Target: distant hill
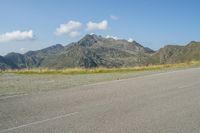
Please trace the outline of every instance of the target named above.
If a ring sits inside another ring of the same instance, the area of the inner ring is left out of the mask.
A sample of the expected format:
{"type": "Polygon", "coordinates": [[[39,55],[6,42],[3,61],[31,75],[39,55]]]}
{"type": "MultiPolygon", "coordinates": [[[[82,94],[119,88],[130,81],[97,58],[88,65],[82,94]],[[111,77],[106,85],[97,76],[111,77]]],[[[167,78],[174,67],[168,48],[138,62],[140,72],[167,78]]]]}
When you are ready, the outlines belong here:
{"type": "Polygon", "coordinates": [[[194,60],[200,60],[200,42],[197,42],[193,41],[191,42],[185,46],[172,45],[168,45],[163,48],[162,48],[156,52],[153,56],[155,62],[153,63],[159,63],[163,64],[170,63],[175,63],[186,62],[194,60]]]}
{"type": "Polygon", "coordinates": [[[10,68],[10,66],[6,61],[4,58],[5,57],[0,56],[0,67],[1,69],[5,69],[10,68]]]}
{"type": "Polygon", "coordinates": [[[126,40],[116,40],[112,38],[105,38],[100,36],[94,35],[87,35],[77,42],[72,43],[65,46],[59,44],[40,50],[34,51],[30,51],[24,54],[14,53],[10,53],[5,56],[0,56],[0,68],[3,69],[12,68],[10,69],[33,68],[52,68],[57,69],[77,67],[83,67],[87,68],[96,67],[120,67],[133,66],[153,64],[174,63],[183,62],[193,60],[200,60],[200,43],[194,41],[185,46],[172,45],[168,45],[155,52],[149,48],[144,47],[140,44],[135,41],[129,42],[126,40]]]}

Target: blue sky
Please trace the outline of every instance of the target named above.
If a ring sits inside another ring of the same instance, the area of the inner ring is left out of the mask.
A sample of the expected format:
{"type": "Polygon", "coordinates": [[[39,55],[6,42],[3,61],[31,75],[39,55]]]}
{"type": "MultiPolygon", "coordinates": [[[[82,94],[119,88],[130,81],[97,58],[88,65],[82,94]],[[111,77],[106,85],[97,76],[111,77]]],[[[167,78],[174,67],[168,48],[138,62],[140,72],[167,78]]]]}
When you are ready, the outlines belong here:
{"type": "Polygon", "coordinates": [[[22,53],[29,50],[36,50],[59,43],[65,45],[71,42],[78,40],[86,34],[93,33],[104,36],[114,36],[120,38],[127,39],[131,38],[146,46],[156,50],[167,44],[185,44],[193,40],[200,41],[200,0],[1,0],[0,7],[0,56],[10,52],[18,52],[22,53]]]}

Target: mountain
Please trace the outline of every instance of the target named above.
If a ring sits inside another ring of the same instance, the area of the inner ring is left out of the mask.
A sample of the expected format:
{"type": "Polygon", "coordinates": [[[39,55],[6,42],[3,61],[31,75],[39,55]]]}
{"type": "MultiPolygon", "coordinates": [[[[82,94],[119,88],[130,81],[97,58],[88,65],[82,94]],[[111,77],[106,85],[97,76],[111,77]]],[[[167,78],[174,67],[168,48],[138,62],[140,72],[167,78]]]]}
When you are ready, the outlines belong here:
{"type": "Polygon", "coordinates": [[[200,60],[200,42],[197,42],[193,41],[191,42],[185,46],[172,45],[168,45],[163,48],[162,48],[156,52],[153,56],[155,62],[153,63],[159,63],[163,64],[172,63],[177,63],[186,62],[194,60],[200,60]]]}
{"type": "Polygon", "coordinates": [[[6,69],[11,67],[9,66],[4,58],[5,57],[0,56],[0,69],[6,69]]]}
{"type": "Polygon", "coordinates": [[[10,53],[3,57],[6,61],[11,63],[13,64],[8,64],[8,66],[9,66],[16,69],[27,68],[31,68],[40,67],[41,63],[46,57],[51,56],[52,56],[58,53],[64,48],[61,44],[58,44],[41,50],[35,51],[30,51],[24,54],[14,53],[10,53]]]}
{"type": "Polygon", "coordinates": [[[172,45],[168,45],[155,52],[149,48],[144,47],[140,44],[135,41],[129,42],[126,40],[120,39],[122,40],[116,40],[112,38],[105,38],[100,36],[94,35],[87,35],[77,42],[71,43],[65,46],[58,44],[52,46],[41,50],[34,51],[30,51],[24,54],[14,53],[10,53],[5,56],[0,56],[0,69],[8,69],[8,68],[12,69],[33,68],[50,68],[57,69],[79,67],[89,68],[94,67],[120,67],[133,66],[153,64],[176,63],[194,60],[200,60],[200,43],[194,41],[185,46],[172,45]]]}
{"type": "Polygon", "coordinates": [[[10,53],[3,57],[7,62],[12,62],[11,66],[16,69],[27,68],[45,67],[58,69],[70,67],[83,67],[87,68],[94,67],[112,67],[133,66],[145,63],[150,57],[150,56],[154,51],[148,48],[144,47],[135,41],[129,42],[126,40],[117,40],[110,38],[104,38],[100,36],[94,35],[87,35],[77,42],[64,46],[60,44],[55,45],[41,50],[35,51],[30,51],[24,54],[14,53],[10,53]]]}
{"type": "Polygon", "coordinates": [[[75,43],[73,43],[68,46],[67,46],[57,54],[53,56],[49,56],[42,61],[41,66],[44,67],[58,68],[71,67],[84,67],[88,68],[93,67],[114,67],[129,66],[133,66],[144,62],[148,59],[149,55],[149,54],[153,52],[147,48],[145,48],[136,42],[131,42],[131,43],[125,40],[115,40],[111,38],[104,38],[100,36],[94,35],[87,35],[79,41],[75,43]]]}

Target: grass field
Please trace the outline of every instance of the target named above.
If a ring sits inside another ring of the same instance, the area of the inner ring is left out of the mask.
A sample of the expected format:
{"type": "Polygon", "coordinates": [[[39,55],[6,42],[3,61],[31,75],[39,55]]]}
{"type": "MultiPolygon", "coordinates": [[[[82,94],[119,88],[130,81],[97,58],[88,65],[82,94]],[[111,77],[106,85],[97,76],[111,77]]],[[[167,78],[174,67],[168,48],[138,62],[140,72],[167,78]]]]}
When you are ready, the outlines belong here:
{"type": "Polygon", "coordinates": [[[27,69],[13,70],[9,70],[1,71],[1,73],[7,73],[24,74],[71,74],[86,74],[101,73],[105,73],[122,72],[130,72],[145,71],[158,70],[167,69],[182,68],[191,67],[200,66],[200,61],[191,61],[191,62],[175,64],[171,64],[155,65],[143,66],[131,67],[113,68],[92,68],[88,69],[84,68],[69,68],[56,70],[56,69],[41,68],[31,69],[27,69]]]}
{"type": "Polygon", "coordinates": [[[190,67],[196,67],[200,66],[200,62],[188,62],[190,63],[173,64],[163,65],[145,66],[141,67],[119,68],[105,69],[107,68],[85,69],[80,68],[70,69],[57,70],[41,69],[12,70],[2,71],[0,74],[0,97],[4,96],[22,94],[31,93],[35,93],[43,91],[55,90],[60,89],[66,89],[78,86],[90,84],[100,82],[115,80],[123,79],[132,78],[139,76],[145,75],[162,72],[169,71],[177,69],[182,69],[190,67]]]}

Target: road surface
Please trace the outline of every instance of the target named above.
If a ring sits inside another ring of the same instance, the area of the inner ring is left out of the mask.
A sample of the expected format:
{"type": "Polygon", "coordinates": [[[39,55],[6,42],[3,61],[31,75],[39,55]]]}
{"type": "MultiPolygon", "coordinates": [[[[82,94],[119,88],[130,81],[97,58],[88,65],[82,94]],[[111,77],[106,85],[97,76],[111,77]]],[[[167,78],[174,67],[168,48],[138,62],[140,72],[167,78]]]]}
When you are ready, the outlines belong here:
{"type": "Polygon", "coordinates": [[[63,90],[44,92],[36,94],[32,94],[0,98],[0,133],[200,133],[200,68],[194,68],[192,69],[182,70],[171,72],[150,75],[129,79],[106,82],[63,90]]]}

